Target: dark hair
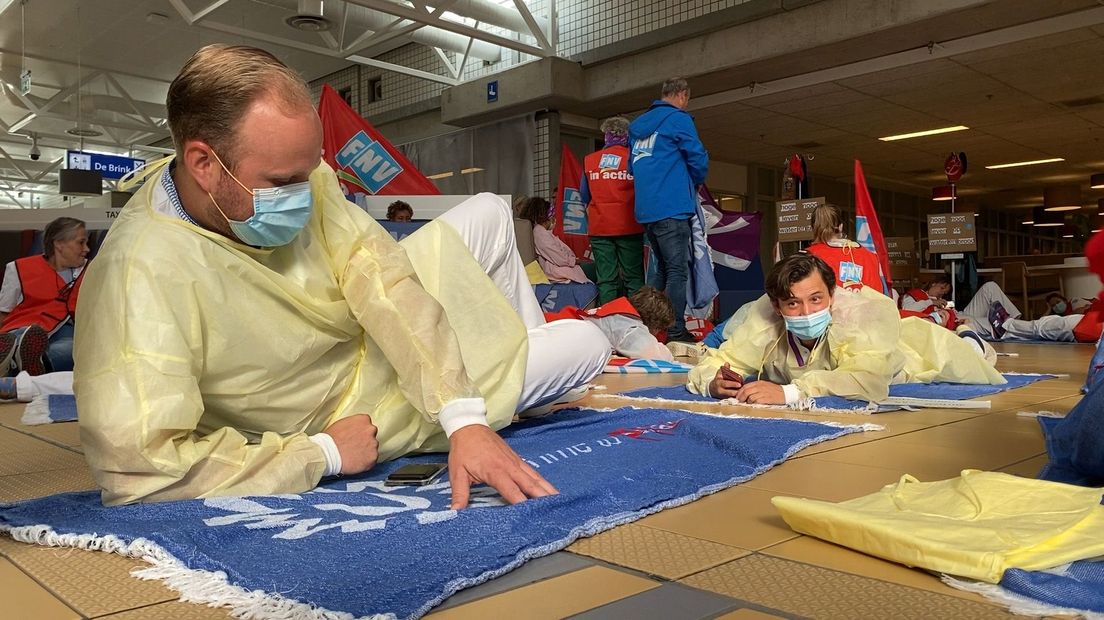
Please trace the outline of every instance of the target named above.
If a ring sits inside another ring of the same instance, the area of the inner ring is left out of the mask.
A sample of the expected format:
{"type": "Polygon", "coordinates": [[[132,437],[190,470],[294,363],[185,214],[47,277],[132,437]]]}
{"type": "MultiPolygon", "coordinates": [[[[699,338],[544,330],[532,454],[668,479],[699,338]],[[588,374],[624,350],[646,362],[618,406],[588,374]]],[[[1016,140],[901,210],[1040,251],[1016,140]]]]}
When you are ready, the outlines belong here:
{"type": "Polygon", "coordinates": [[[949,275],[945,274],[938,274],[932,276],[928,281],[924,289],[925,291],[929,290],[933,286],[939,284],[944,284],[950,286],[951,282],[949,275]]]}
{"type": "Polygon", "coordinates": [[[551,207],[551,203],[546,199],[539,197],[526,197],[522,196],[517,199],[513,206],[514,216],[520,219],[524,219],[528,220],[535,226],[542,225],[551,219],[550,211],[551,207]]]}
{"type": "Polygon", "coordinates": [[[630,302],[639,314],[641,320],[651,333],[665,331],[675,323],[675,314],[669,298],[664,292],[650,286],[643,286],[629,297],[630,302]]]}
{"type": "Polygon", "coordinates": [[[812,254],[800,252],[787,257],[775,264],[767,275],[765,285],[767,295],[772,301],[777,303],[788,299],[792,296],[791,289],[794,284],[807,278],[815,272],[819,273],[827,288],[829,294],[833,294],[836,283],[836,277],[831,267],[823,260],[812,254]]]}
{"type": "Polygon", "coordinates": [[[411,217],[413,217],[413,210],[410,204],[401,200],[396,200],[389,205],[387,209],[386,216],[387,220],[393,221],[400,211],[405,211],[409,212],[411,217]]]}
{"type": "Polygon", "coordinates": [[[825,243],[836,238],[839,233],[840,226],[846,223],[845,217],[842,211],[838,206],[829,203],[818,207],[814,210],[812,218],[812,230],[814,237],[814,242],[825,243]]]}
{"type": "Polygon", "coordinates": [[[79,230],[86,229],[86,225],[84,221],[78,219],[67,217],[59,217],[48,224],[45,228],[43,236],[43,245],[45,257],[48,259],[52,257],[55,250],[54,245],[58,242],[68,241],[74,238],[79,230]]]}
{"type": "Polygon", "coordinates": [[[673,77],[666,80],[661,87],[661,97],[665,98],[674,95],[690,90],[688,83],[684,78],[678,77],[673,77]]]}

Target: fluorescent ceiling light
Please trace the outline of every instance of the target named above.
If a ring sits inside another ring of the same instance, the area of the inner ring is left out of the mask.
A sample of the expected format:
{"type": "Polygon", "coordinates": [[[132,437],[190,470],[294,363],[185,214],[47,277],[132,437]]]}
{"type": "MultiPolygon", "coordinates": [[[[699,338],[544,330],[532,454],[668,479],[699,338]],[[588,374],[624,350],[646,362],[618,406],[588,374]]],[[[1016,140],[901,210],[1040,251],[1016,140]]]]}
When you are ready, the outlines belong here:
{"type": "Polygon", "coordinates": [[[461,174],[469,174],[485,170],[483,168],[475,167],[471,167],[469,168],[465,168],[460,171],[461,174]]]}
{"type": "Polygon", "coordinates": [[[1064,158],[1050,158],[1048,159],[1034,160],[1001,164],[985,166],[986,169],[999,169],[1023,166],[1034,165],[1049,163],[1060,162],[1065,161],[1064,158]]]}
{"type": "Polygon", "coordinates": [[[920,137],[960,131],[970,129],[966,126],[959,125],[954,126],[895,135],[877,138],[882,141],[893,141],[920,137]]]}
{"type": "Polygon", "coordinates": [[[432,175],[428,175],[427,178],[432,180],[446,178],[453,176],[455,174],[450,171],[448,172],[440,173],[432,175]]]}

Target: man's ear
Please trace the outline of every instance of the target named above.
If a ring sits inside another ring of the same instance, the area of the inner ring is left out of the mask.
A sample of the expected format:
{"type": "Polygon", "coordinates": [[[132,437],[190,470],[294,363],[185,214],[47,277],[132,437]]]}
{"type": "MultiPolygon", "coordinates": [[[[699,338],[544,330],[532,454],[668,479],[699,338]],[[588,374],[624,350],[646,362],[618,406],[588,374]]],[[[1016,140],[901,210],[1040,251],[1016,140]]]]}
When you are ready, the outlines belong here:
{"type": "Polygon", "coordinates": [[[221,164],[213,157],[211,147],[206,143],[200,140],[189,140],[184,143],[182,160],[180,163],[201,189],[206,192],[213,192],[222,173],[221,164]]]}

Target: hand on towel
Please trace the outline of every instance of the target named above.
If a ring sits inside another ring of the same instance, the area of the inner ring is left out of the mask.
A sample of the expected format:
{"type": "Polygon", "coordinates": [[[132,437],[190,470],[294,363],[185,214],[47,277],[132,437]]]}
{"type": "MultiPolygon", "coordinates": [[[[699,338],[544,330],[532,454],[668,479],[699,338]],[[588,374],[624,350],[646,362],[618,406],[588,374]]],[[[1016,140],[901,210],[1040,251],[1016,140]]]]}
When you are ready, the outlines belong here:
{"type": "Polygon", "coordinates": [[[768,381],[760,380],[748,384],[741,388],[736,395],[737,401],[755,404],[783,405],[787,402],[783,388],[779,385],[768,381]]]}
{"type": "Polygon", "coordinates": [[[455,510],[463,509],[468,506],[470,487],[474,484],[485,483],[497,490],[507,502],[514,504],[533,498],[557,494],[557,490],[516,454],[495,431],[486,426],[470,425],[461,428],[452,434],[448,468],[452,492],[451,508],[455,510]]]}
{"type": "Polygon", "coordinates": [[[324,430],[333,440],[337,447],[341,458],[341,475],[349,475],[364,472],[375,466],[378,458],[378,441],[376,435],[377,429],[369,415],[361,414],[351,416],[338,420],[324,430]]]}

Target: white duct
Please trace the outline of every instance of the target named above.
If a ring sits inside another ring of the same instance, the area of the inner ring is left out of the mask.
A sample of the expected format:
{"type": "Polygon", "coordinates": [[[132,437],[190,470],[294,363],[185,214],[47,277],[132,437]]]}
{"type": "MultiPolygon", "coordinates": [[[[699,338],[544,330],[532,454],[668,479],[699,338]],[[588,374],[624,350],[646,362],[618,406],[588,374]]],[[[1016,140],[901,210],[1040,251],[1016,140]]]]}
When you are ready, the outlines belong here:
{"type": "MultiPolygon", "coordinates": [[[[340,26],[341,17],[347,10],[346,43],[365,31],[377,32],[386,28],[390,31],[398,30],[417,23],[411,20],[403,20],[394,26],[390,27],[397,17],[388,13],[337,0],[322,2],[315,0],[284,0],[283,6],[299,15],[324,18],[333,24],[335,29],[340,26]]],[[[489,62],[498,62],[501,58],[501,48],[497,45],[478,40],[472,40],[465,36],[432,26],[423,26],[392,41],[413,42],[458,53],[466,52],[470,43],[470,57],[489,62]]],[[[271,0],[267,0],[262,4],[271,4],[271,0]]]]}
{"type": "MultiPolygon", "coordinates": [[[[524,34],[529,34],[530,30],[527,24],[515,7],[509,7],[496,4],[487,0],[455,0],[446,10],[455,14],[487,24],[493,25],[524,34]]],[[[543,31],[547,31],[547,22],[545,18],[533,15],[535,21],[543,31]]],[[[436,1],[430,0],[426,4],[433,9],[440,6],[436,1]]]]}

